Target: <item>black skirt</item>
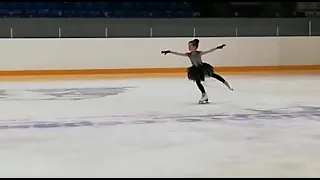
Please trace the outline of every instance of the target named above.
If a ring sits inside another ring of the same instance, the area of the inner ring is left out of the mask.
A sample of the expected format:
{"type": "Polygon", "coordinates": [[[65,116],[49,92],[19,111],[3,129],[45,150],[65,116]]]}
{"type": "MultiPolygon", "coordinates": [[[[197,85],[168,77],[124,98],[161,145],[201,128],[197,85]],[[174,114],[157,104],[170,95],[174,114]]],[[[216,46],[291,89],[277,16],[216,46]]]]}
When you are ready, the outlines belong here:
{"type": "Polygon", "coordinates": [[[194,81],[200,80],[201,81],[205,81],[205,78],[208,77],[212,77],[213,73],[214,73],[214,69],[210,64],[204,63],[200,66],[192,66],[187,69],[188,79],[194,81]]]}

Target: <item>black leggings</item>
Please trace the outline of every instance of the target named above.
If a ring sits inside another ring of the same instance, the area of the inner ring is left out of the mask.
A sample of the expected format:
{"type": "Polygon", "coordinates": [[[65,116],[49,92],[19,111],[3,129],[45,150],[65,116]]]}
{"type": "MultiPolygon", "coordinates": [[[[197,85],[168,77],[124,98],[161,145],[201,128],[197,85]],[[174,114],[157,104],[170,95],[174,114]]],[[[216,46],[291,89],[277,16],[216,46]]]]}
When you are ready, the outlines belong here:
{"type": "MultiPolygon", "coordinates": [[[[217,74],[213,73],[211,77],[214,78],[223,83],[227,82],[226,81],[223,77],[217,74]]],[[[202,93],[206,93],[206,92],[203,85],[202,86],[201,80],[196,80],[196,83],[198,87],[201,92],[202,93]]]]}
{"type": "Polygon", "coordinates": [[[227,82],[226,81],[223,77],[217,74],[213,73],[211,77],[212,77],[223,83],[227,82]]]}

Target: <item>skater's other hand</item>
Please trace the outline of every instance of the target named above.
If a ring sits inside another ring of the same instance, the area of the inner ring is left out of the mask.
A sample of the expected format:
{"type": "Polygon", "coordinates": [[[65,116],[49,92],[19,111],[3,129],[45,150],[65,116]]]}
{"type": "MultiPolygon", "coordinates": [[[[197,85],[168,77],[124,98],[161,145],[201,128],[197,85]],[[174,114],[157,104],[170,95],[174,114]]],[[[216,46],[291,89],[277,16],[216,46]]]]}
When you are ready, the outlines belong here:
{"type": "Polygon", "coordinates": [[[222,44],[224,45],[217,46],[217,49],[221,49],[226,46],[226,44],[222,44]]]}
{"type": "Polygon", "coordinates": [[[161,54],[167,55],[166,54],[170,53],[170,50],[164,50],[166,51],[161,51],[161,54]]]}

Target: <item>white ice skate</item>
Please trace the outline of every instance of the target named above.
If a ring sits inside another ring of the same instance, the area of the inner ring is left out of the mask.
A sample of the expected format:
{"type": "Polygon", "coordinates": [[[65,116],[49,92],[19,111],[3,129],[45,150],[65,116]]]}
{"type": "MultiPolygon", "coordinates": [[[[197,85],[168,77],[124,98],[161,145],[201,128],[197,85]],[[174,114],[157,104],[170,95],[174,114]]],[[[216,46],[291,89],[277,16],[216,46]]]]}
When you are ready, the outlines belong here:
{"type": "Polygon", "coordinates": [[[204,104],[209,103],[207,94],[205,92],[204,94],[203,92],[202,97],[199,101],[199,104],[204,104]]]}
{"type": "Polygon", "coordinates": [[[231,91],[235,91],[234,90],[230,84],[226,81],[224,83],[231,91]]]}

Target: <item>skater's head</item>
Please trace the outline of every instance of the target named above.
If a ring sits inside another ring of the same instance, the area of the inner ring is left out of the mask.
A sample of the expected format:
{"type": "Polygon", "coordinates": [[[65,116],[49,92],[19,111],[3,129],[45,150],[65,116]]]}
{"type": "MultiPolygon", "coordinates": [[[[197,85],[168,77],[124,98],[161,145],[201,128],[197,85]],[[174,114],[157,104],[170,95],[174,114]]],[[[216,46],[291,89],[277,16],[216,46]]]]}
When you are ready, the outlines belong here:
{"type": "Polygon", "coordinates": [[[199,45],[199,40],[197,39],[193,39],[195,40],[189,41],[188,45],[189,51],[194,52],[192,51],[196,51],[199,45]]]}

